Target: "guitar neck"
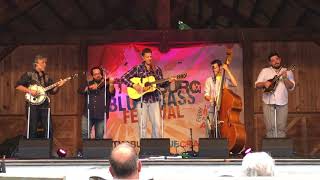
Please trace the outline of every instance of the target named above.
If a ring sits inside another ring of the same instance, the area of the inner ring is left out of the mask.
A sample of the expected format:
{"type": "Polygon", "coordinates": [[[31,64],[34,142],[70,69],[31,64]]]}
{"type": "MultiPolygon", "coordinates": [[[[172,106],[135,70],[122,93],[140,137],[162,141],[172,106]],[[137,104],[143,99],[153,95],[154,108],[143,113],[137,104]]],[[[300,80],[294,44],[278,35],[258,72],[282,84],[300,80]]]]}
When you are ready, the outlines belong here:
{"type": "MultiPolygon", "coordinates": [[[[57,82],[53,84],[48,86],[45,88],[44,87],[45,91],[48,91],[58,86],[59,82],[57,82]]],[[[71,79],[71,77],[69,77],[62,80],[63,81],[67,81],[71,79]]]]}
{"type": "Polygon", "coordinates": [[[169,80],[169,78],[164,78],[166,79],[157,80],[153,82],[150,82],[150,84],[159,84],[165,82],[169,80]]]}

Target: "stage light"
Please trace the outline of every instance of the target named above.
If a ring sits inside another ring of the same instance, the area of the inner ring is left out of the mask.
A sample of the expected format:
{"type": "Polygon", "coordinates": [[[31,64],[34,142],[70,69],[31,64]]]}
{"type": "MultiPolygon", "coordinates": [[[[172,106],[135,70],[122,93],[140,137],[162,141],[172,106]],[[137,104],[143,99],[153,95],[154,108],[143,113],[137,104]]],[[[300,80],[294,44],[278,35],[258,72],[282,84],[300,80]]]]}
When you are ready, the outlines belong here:
{"type": "Polygon", "coordinates": [[[67,151],[61,148],[60,147],[57,151],[57,155],[61,158],[62,158],[66,157],[67,153],[67,151]]]}
{"type": "Polygon", "coordinates": [[[182,21],[178,21],[178,26],[179,30],[188,30],[192,29],[192,28],[183,22],[182,21]]]}

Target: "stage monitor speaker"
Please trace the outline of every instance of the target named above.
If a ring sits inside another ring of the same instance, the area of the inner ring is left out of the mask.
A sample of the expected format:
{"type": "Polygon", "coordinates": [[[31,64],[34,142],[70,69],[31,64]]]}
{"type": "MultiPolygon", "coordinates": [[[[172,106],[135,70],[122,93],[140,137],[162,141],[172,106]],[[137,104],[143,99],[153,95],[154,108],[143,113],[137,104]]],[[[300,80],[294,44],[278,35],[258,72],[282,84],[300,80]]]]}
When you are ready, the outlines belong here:
{"type": "Polygon", "coordinates": [[[169,156],[170,154],[170,139],[168,138],[144,138],[140,139],[140,154],[139,152],[140,157],[157,156],[169,156]]]}
{"type": "Polygon", "coordinates": [[[288,157],[293,156],[293,140],[288,138],[264,138],[262,144],[262,151],[269,153],[272,157],[288,157]]]}
{"type": "Polygon", "coordinates": [[[199,157],[202,158],[228,158],[229,154],[228,146],[228,142],[227,139],[223,138],[217,138],[219,139],[213,138],[200,138],[199,141],[199,157]]]}
{"type": "Polygon", "coordinates": [[[93,139],[89,139],[87,140],[83,140],[83,158],[94,159],[104,159],[108,158],[109,159],[111,152],[113,148],[113,144],[112,139],[98,139],[100,140],[93,139]]]}
{"type": "Polygon", "coordinates": [[[51,141],[52,143],[51,139],[28,139],[22,138],[24,139],[20,139],[18,146],[17,152],[15,154],[16,157],[22,159],[49,159],[51,156],[51,141]]]}

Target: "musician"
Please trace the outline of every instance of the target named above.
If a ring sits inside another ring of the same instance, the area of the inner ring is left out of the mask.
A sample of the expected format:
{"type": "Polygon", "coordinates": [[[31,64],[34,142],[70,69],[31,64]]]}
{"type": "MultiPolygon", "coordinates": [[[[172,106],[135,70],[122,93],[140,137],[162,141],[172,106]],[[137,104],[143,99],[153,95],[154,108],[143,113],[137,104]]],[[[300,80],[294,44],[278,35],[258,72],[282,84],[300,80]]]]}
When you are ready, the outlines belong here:
{"type": "MultiPolygon", "coordinates": [[[[54,83],[53,81],[45,71],[46,69],[47,58],[38,54],[35,58],[33,63],[34,67],[33,71],[28,72],[24,73],[16,83],[15,88],[19,91],[26,93],[30,93],[33,96],[38,96],[40,92],[28,89],[29,86],[35,84],[39,85],[43,87],[46,87],[54,83]]],[[[47,98],[42,104],[38,105],[32,105],[26,101],[26,113],[28,117],[28,108],[30,105],[30,114],[29,118],[30,122],[29,131],[29,138],[37,138],[37,128],[38,122],[41,122],[45,133],[45,138],[47,135],[48,115],[49,99],[47,98]]],[[[58,90],[66,81],[61,80],[58,82],[58,86],[47,92],[50,94],[57,94],[58,90]]]]}
{"type": "Polygon", "coordinates": [[[81,121],[82,127],[82,138],[87,140],[88,136],[88,104],[89,106],[89,131],[90,129],[89,135],[91,134],[91,130],[94,125],[95,131],[95,139],[103,139],[104,133],[104,126],[105,122],[104,113],[106,113],[106,120],[109,116],[109,107],[111,99],[115,94],[114,81],[112,77],[107,78],[106,88],[105,85],[103,75],[103,69],[100,67],[94,67],[90,69],[91,76],[92,74],[93,79],[80,87],[78,91],[80,94],[84,95],[85,99],[85,105],[83,110],[82,123],[81,121]],[[88,95],[89,97],[89,104],[88,101],[88,95]],[[105,104],[105,99],[106,101],[106,107],[105,104]]]}
{"type": "MultiPolygon", "coordinates": [[[[211,65],[213,76],[207,78],[205,82],[204,93],[204,99],[210,103],[208,114],[209,120],[211,124],[214,123],[214,119],[215,106],[216,100],[220,93],[218,91],[220,84],[221,86],[222,74],[222,70],[225,70],[226,74],[225,79],[224,88],[231,87],[235,87],[237,86],[237,82],[235,77],[231,71],[228,65],[224,64],[222,64],[221,60],[217,59],[216,59],[211,62],[211,65]]],[[[211,137],[212,133],[211,132],[207,132],[211,137]]]]}
{"type": "MultiPolygon", "coordinates": [[[[146,134],[147,122],[148,118],[151,122],[152,128],[152,133],[151,138],[161,138],[160,127],[161,122],[160,107],[160,102],[161,96],[160,92],[156,90],[156,91],[146,93],[141,98],[134,100],[138,113],[139,128],[139,132],[140,138],[146,138],[146,134]]],[[[138,84],[135,84],[130,81],[131,78],[136,77],[143,79],[150,76],[154,76],[156,80],[164,79],[163,78],[162,70],[157,66],[153,64],[152,51],[148,48],[144,48],[141,54],[143,61],[142,63],[134,67],[123,75],[121,78],[123,83],[127,86],[133,88],[140,93],[146,91],[149,87],[143,87],[138,84]]],[[[169,85],[169,82],[173,82],[176,80],[174,77],[170,77],[168,82],[161,83],[156,85],[159,87],[165,87],[169,85]]]]}
{"type": "Polygon", "coordinates": [[[255,87],[259,89],[267,88],[272,84],[268,80],[279,74],[283,73],[277,86],[273,93],[263,93],[262,99],[263,101],[263,106],[264,120],[266,128],[267,134],[266,132],[266,137],[271,138],[281,138],[286,137],[286,128],[288,112],[288,90],[293,90],[295,86],[294,76],[292,72],[281,66],[281,56],[276,52],[272,52],[268,58],[270,67],[264,68],[261,71],[255,83],[255,87]],[[278,126],[275,126],[275,121],[277,122],[276,125],[278,126]],[[276,116],[274,115],[276,110],[276,116]]]}

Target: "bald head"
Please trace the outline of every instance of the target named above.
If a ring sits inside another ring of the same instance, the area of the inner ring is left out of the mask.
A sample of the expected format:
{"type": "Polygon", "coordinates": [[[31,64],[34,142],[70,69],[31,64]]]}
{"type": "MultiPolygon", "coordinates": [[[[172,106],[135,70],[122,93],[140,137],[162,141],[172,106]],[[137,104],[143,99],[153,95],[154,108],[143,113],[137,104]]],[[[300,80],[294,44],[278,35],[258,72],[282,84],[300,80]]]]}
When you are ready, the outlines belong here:
{"type": "Polygon", "coordinates": [[[127,178],[129,179],[134,178],[138,178],[139,172],[141,168],[141,165],[136,154],[135,150],[131,144],[127,143],[122,143],[113,149],[113,150],[110,157],[110,167],[109,169],[113,177],[118,178],[124,179],[127,178]]]}

